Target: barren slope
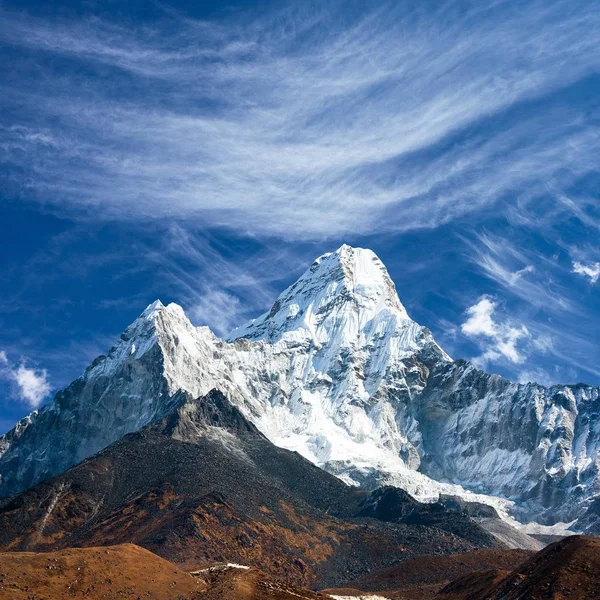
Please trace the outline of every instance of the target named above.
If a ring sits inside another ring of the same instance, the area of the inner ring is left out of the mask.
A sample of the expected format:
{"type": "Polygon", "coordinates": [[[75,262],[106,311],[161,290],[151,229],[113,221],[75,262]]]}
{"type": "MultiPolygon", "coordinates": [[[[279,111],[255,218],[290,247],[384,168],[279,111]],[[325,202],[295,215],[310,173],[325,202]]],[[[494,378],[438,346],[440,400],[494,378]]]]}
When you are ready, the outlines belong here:
{"type": "Polygon", "coordinates": [[[457,579],[443,589],[436,598],[440,600],[562,600],[567,599],[590,600],[600,598],[600,539],[581,536],[571,536],[549,546],[526,561],[513,571],[507,574],[497,571],[485,571],[464,576],[457,579]]]}
{"type": "Polygon", "coordinates": [[[135,600],[141,597],[150,600],[199,600],[206,584],[174,565],[146,550],[132,544],[125,544],[104,548],[68,549],[46,553],[14,552],[0,553],[0,600],[56,600],[73,597],[108,600],[112,599],[135,600]]]}

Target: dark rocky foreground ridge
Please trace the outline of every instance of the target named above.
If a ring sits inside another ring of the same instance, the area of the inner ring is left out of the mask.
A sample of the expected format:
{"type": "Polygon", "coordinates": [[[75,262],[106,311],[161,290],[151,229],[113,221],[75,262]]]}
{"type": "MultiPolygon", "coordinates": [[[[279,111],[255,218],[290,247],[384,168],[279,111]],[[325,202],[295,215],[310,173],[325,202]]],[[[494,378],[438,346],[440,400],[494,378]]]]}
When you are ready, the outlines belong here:
{"type": "Polygon", "coordinates": [[[536,553],[519,550],[481,550],[463,554],[440,556],[424,556],[398,564],[393,567],[375,571],[354,581],[349,581],[345,587],[327,591],[332,594],[343,596],[355,596],[372,594],[392,600],[595,600],[600,597],[600,539],[582,536],[570,536],[536,553]]]}
{"type": "Polygon", "coordinates": [[[384,489],[372,495],[361,489],[350,487],[293,452],[274,446],[217,390],[196,401],[183,393],[172,399],[176,408],[169,415],[126,437],[65,473],[0,503],[0,549],[15,551],[38,551],[80,546],[135,543],[189,570],[218,562],[234,562],[252,566],[289,583],[323,587],[332,586],[419,555],[440,555],[501,546],[496,540],[461,511],[450,510],[441,505],[422,505],[400,490],[384,489]],[[385,510],[376,509],[385,500],[385,510]]]}
{"type": "Polygon", "coordinates": [[[523,550],[486,549],[451,555],[421,556],[384,569],[376,570],[356,580],[348,581],[343,588],[327,590],[331,594],[345,596],[374,594],[392,600],[430,600],[443,588],[459,576],[492,569],[499,569],[510,572],[535,553],[523,550]]]}

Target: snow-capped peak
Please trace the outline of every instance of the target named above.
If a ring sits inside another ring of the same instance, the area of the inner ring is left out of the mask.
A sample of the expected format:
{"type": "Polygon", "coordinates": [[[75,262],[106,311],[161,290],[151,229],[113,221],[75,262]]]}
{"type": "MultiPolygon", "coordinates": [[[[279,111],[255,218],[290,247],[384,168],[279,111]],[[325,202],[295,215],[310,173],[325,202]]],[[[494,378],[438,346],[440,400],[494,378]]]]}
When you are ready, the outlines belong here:
{"type": "Polygon", "coordinates": [[[155,320],[159,315],[167,318],[172,317],[188,320],[182,307],[175,303],[171,303],[165,305],[158,299],[152,303],[143,311],[138,320],[155,320]]]}
{"type": "Polygon", "coordinates": [[[300,288],[306,281],[323,280],[329,280],[336,277],[336,272],[340,271],[343,278],[343,288],[349,292],[353,300],[362,308],[369,306],[376,309],[388,308],[395,311],[404,318],[409,319],[406,310],[399,300],[394,284],[389,275],[385,266],[375,253],[371,249],[355,248],[345,244],[334,252],[326,254],[317,259],[310,268],[295,285],[300,288]]]}
{"type": "Polygon", "coordinates": [[[147,306],[147,307],[143,312],[141,316],[144,317],[148,317],[155,313],[156,312],[161,310],[165,308],[164,304],[159,300],[161,299],[158,299],[154,301],[154,302],[147,306]]]}
{"type": "MultiPolygon", "coordinates": [[[[158,346],[164,355],[163,366],[167,380],[171,383],[171,370],[170,358],[172,354],[166,350],[178,344],[188,352],[196,353],[199,339],[214,336],[207,327],[198,328],[194,327],[186,315],[182,307],[174,303],[170,303],[165,306],[159,299],[148,306],[132,324],[127,327],[110,350],[107,356],[96,359],[90,368],[92,374],[112,375],[121,369],[123,365],[130,357],[139,360],[158,346]]],[[[171,394],[179,389],[177,383],[173,381],[171,394]]]]}
{"type": "Polygon", "coordinates": [[[289,339],[310,338],[318,347],[330,340],[332,335],[345,329],[345,334],[357,336],[376,320],[389,323],[393,321],[393,330],[400,324],[403,328],[412,322],[399,299],[394,285],[383,263],[371,250],[344,245],[334,252],[325,254],[316,259],[307,271],[292,285],[281,294],[268,312],[232,332],[229,339],[247,338],[254,340],[264,339],[272,343],[284,338],[289,339]]]}

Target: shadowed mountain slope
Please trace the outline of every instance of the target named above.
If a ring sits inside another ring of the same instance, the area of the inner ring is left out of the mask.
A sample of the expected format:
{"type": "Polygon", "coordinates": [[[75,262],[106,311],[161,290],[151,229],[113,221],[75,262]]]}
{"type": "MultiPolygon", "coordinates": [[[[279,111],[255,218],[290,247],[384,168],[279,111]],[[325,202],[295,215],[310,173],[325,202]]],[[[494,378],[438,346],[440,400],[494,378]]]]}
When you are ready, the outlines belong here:
{"type": "Polygon", "coordinates": [[[532,555],[530,551],[502,549],[488,549],[451,555],[437,556],[423,556],[399,563],[391,567],[374,571],[356,580],[348,582],[344,588],[327,591],[336,595],[364,595],[375,594],[394,600],[430,600],[441,589],[461,574],[468,574],[494,568],[510,571],[518,566],[532,555]]]}
{"type": "MultiPolygon", "coordinates": [[[[169,401],[176,407],[170,414],[135,433],[129,434],[103,451],[61,475],[0,503],[0,547],[9,550],[37,550],[133,542],[190,569],[221,561],[251,565],[291,583],[328,586],[421,554],[445,554],[498,546],[497,542],[466,515],[444,509],[435,514],[434,522],[420,523],[355,516],[375,501],[367,492],[350,486],[313,465],[298,454],[273,445],[217,390],[196,401],[181,392],[169,401]]],[[[400,499],[410,505],[409,515],[418,515],[422,505],[408,496],[400,499]]]]}
{"type": "Polygon", "coordinates": [[[435,598],[441,600],[559,600],[569,598],[575,598],[579,600],[597,599],[600,594],[600,539],[580,536],[571,536],[549,546],[535,555],[508,574],[496,569],[472,573],[458,578],[443,589],[435,598]]]}

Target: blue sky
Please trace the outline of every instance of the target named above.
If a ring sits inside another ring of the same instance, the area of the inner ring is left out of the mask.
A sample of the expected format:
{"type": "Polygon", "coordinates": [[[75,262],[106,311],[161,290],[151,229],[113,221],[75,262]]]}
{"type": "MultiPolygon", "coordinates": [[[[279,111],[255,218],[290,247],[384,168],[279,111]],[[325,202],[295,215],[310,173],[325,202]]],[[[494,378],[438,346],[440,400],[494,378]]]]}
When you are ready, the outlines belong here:
{"type": "Polygon", "coordinates": [[[5,429],[80,374],[154,298],[181,303],[196,324],[208,324],[220,334],[265,310],[316,256],[346,243],[372,248],[384,261],[412,318],[429,327],[451,356],[473,359],[481,367],[521,381],[600,383],[600,242],[599,157],[600,137],[600,11],[590,1],[490,2],[291,2],[171,3],[135,2],[37,3],[20,0],[0,4],[0,240],[0,429],[5,429]]]}

